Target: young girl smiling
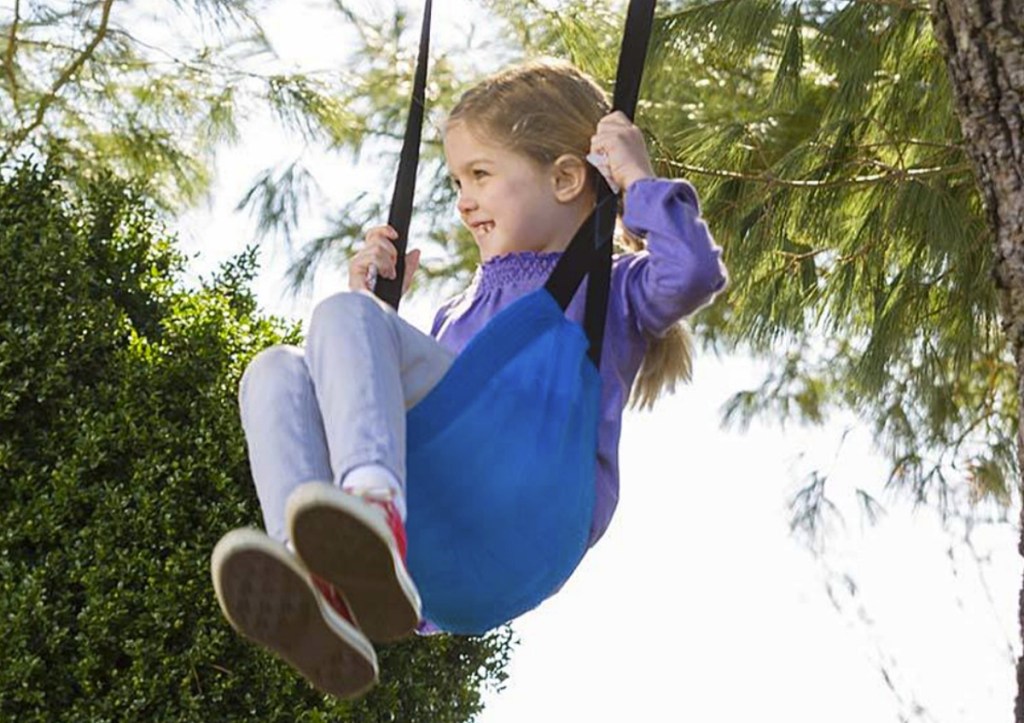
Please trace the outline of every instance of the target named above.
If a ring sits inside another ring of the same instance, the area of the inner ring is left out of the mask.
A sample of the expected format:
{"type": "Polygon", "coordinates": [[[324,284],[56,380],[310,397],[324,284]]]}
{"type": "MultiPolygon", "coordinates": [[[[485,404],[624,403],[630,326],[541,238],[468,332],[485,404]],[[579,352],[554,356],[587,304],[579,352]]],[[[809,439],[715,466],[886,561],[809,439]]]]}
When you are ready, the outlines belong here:
{"type": "MultiPolygon", "coordinates": [[[[601,404],[594,486],[596,495],[588,542],[591,547],[607,529],[618,499],[618,444],[623,410],[631,394],[645,404],[689,373],[689,351],[677,322],[711,301],[727,282],[720,255],[702,218],[695,190],[688,182],[655,178],[641,131],[623,113],[610,113],[607,98],[596,83],[567,62],[539,61],[517,66],[485,79],[462,96],[444,126],[445,159],[458,194],[457,212],[478,245],[482,262],[469,288],[440,307],[429,335],[420,332],[367,292],[372,274],[396,278],[395,230],[385,226],[373,228],[349,264],[349,290],[322,301],[313,312],[305,347],[276,346],[259,353],[245,372],[240,391],[242,421],[267,532],[234,530],[217,543],[212,562],[215,587],[224,615],[240,632],[283,657],[320,689],[345,698],[363,693],[377,681],[377,662],[372,645],[430,629],[430,600],[421,601],[406,559],[406,414],[438,384],[462,349],[501,311],[544,285],[570,240],[594,208],[600,173],[623,193],[623,238],[638,249],[614,258],[601,366],[601,404]]],[[[568,319],[582,321],[585,294],[578,292],[565,312],[568,319]]],[[[406,256],[405,289],[418,265],[419,252],[406,256]]]]}

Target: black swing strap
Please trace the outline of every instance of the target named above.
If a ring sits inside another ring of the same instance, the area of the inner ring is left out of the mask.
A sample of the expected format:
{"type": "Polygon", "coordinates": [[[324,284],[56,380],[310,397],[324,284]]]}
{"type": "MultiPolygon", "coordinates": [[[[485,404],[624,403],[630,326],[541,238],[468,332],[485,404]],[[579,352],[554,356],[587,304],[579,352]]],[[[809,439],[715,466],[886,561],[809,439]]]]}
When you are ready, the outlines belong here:
{"type": "Polygon", "coordinates": [[[390,209],[388,224],[396,230],[398,238],[395,242],[397,252],[396,279],[378,277],[374,289],[375,295],[397,310],[399,306],[405,272],[405,259],[408,243],[408,235],[412,212],[425,106],[425,88],[428,62],[432,1],[426,0],[425,4],[411,104],[390,209]]]}
{"type": "MultiPolygon", "coordinates": [[[[590,271],[584,328],[590,341],[589,357],[599,366],[610,284],[612,249],[611,237],[614,231],[617,199],[602,178],[599,183],[598,202],[592,214],[578,231],[545,286],[564,310],[584,277],[590,271]]],[[[425,0],[419,49],[410,110],[397,173],[388,222],[398,233],[396,279],[378,278],[374,290],[376,295],[398,310],[405,270],[405,257],[412,211],[425,105],[425,88],[429,52],[432,0],[425,0]]],[[[656,0],[630,0],[618,67],[613,107],[633,119],[652,25],[656,0]]]]}
{"type": "MultiPolygon", "coordinates": [[[[618,200],[602,176],[599,181],[597,203],[592,213],[577,232],[553,271],[545,286],[563,310],[567,308],[583,278],[589,272],[584,323],[584,329],[590,342],[588,356],[599,369],[610,288],[614,231],[618,200]]],[[[612,108],[621,111],[632,120],[634,116],[652,27],[656,0],[630,0],[621,48],[612,108]]]]}

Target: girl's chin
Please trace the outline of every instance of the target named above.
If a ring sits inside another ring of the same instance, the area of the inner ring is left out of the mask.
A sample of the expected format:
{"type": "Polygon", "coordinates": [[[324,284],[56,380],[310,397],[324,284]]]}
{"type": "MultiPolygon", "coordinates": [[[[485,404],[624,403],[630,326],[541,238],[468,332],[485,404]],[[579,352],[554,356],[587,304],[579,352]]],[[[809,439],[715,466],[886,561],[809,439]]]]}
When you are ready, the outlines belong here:
{"type": "Polygon", "coordinates": [[[494,242],[494,239],[482,238],[476,239],[482,262],[492,258],[514,252],[518,250],[514,248],[506,248],[503,244],[494,242]]]}

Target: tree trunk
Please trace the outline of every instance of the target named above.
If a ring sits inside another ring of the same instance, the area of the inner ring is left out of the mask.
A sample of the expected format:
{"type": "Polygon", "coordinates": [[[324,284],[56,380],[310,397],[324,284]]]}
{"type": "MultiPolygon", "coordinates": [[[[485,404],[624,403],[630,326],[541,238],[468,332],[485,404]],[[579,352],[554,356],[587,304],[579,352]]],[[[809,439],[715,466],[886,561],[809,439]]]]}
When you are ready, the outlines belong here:
{"type": "MultiPolygon", "coordinates": [[[[947,62],[966,150],[971,158],[985,203],[996,247],[994,277],[1000,291],[1002,326],[1013,351],[1018,373],[1018,410],[1024,409],[1024,313],[1024,116],[1021,109],[1024,92],[1024,0],[931,0],[931,12],[935,35],[947,62]]],[[[1024,723],[1024,660],[1024,656],[1017,661],[1016,723],[1024,723]]],[[[1018,468],[1024,471],[1024,430],[1018,413],[1018,468]]],[[[1024,588],[1022,584],[1019,600],[1020,635],[1024,641],[1024,588]]],[[[1024,509],[1022,505],[1018,551],[1024,557],[1024,509]]]]}

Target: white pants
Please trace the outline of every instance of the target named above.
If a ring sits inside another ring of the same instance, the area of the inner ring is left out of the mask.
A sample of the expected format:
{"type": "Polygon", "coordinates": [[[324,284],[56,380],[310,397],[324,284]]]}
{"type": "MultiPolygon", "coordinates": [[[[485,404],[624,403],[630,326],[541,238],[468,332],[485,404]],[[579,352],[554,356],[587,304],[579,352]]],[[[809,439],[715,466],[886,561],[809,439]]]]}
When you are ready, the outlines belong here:
{"type": "Polygon", "coordinates": [[[318,304],[313,313],[304,348],[279,344],[257,354],[242,375],[239,396],[242,424],[248,447],[249,459],[268,535],[286,542],[285,503],[295,487],[309,481],[331,481],[339,486],[347,473],[362,465],[379,464],[390,470],[403,486],[405,479],[405,413],[438,383],[452,363],[453,355],[432,338],[399,317],[394,310],[368,293],[337,293],[318,304]]]}

